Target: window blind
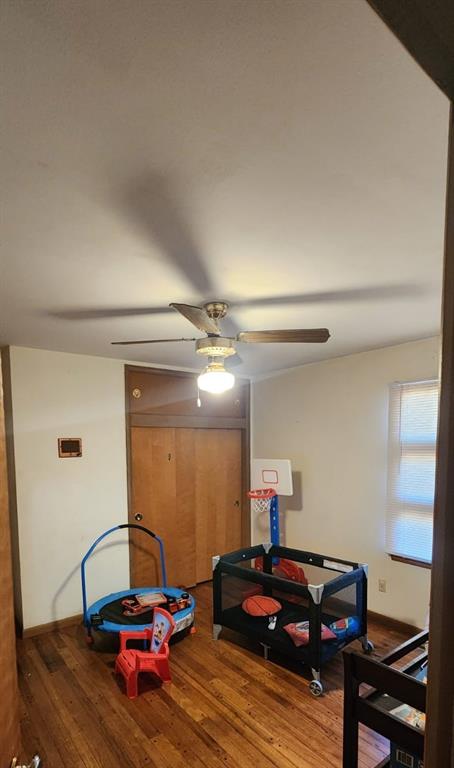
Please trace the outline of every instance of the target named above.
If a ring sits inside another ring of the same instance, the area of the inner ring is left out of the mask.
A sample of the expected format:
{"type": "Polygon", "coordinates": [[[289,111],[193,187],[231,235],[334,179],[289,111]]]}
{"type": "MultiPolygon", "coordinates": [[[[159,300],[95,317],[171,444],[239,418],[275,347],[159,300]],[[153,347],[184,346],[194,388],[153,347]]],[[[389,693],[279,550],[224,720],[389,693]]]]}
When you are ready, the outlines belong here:
{"type": "Polygon", "coordinates": [[[387,520],[387,550],[389,554],[430,563],[432,554],[433,504],[434,498],[439,387],[437,380],[402,383],[394,383],[390,387],[387,520]]]}

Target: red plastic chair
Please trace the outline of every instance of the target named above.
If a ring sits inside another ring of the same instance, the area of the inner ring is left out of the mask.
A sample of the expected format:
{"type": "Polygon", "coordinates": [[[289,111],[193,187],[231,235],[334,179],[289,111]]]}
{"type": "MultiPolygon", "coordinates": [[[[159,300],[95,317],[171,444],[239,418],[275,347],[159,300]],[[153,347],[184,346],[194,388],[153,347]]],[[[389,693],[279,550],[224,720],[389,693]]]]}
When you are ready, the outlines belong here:
{"type": "Polygon", "coordinates": [[[120,674],[125,678],[126,694],[131,699],[136,698],[138,694],[138,675],[142,672],[154,673],[164,684],[171,681],[169,662],[169,649],[168,642],[175,628],[175,623],[171,615],[161,607],[155,607],[153,614],[153,623],[150,627],[142,631],[120,631],[120,652],[117,657],[115,665],[115,672],[120,674]],[[148,646],[147,650],[127,649],[127,643],[131,640],[143,640],[148,646]]]}

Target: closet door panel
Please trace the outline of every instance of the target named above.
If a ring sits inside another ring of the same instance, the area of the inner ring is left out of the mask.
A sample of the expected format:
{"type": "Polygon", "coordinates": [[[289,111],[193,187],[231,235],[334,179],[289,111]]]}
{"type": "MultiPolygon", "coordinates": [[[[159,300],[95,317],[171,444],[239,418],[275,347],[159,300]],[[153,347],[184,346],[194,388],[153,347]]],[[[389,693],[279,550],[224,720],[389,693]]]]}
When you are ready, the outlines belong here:
{"type": "MultiPolygon", "coordinates": [[[[168,584],[190,587],[196,580],[195,525],[195,498],[193,476],[194,452],[194,430],[151,427],[133,427],[131,431],[131,507],[130,522],[141,524],[155,532],[163,539],[166,553],[168,584]]],[[[159,567],[159,549],[156,543],[144,534],[134,530],[131,534],[131,582],[133,586],[152,586],[161,584],[161,575],[159,567]]]]}
{"type": "Polygon", "coordinates": [[[195,442],[195,457],[196,461],[195,480],[196,514],[196,541],[197,561],[196,572],[197,582],[205,581],[212,578],[212,556],[239,548],[241,543],[242,499],[242,450],[240,430],[198,429],[195,442]]]}

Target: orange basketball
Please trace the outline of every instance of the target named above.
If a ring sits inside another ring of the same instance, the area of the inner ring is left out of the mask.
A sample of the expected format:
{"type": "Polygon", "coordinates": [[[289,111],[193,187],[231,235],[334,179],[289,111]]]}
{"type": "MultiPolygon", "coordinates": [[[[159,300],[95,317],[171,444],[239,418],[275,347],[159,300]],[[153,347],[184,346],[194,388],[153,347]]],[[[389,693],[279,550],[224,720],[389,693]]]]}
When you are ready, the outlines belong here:
{"type": "Polygon", "coordinates": [[[280,611],[282,607],[278,601],[271,597],[259,595],[255,595],[245,599],[242,604],[243,610],[250,615],[256,617],[265,617],[274,615],[280,611]]]}

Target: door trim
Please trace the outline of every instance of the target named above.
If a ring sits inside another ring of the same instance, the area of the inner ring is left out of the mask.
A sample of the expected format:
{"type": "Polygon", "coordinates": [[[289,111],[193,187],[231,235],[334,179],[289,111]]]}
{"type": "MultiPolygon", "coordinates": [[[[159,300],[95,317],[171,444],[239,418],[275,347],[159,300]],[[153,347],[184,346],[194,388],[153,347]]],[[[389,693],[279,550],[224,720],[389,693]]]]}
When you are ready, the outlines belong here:
{"type": "Polygon", "coordinates": [[[16,641],[14,627],[14,590],[11,535],[7,462],[7,451],[4,406],[2,365],[0,360],[0,528],[1,532],[0,553],[0,596],[2,611],[0,618],[0,634],[2,646],[1,662],[2,690],[4,694],[0,702],[0,715],[2,728],[0,734],[0,758],[3,766],[3,760],[9,764],[15,754],[19,754],[21,746],[21,740],[19,724],[19,695],[16,664],[16,641]]]}
{"type": "Polygon", "coordinates": [[[454,618],[452,610],[452,598],[454,587],[454,568],[452,558],[454,543],[454,336],[454,173],[454,107],[451,103],[449,158],[446,215],[441,372],[441,386],[439,414],[438,448],[435,491],[433,557],[432,564],[429,641],[429,668],[427,692],[427,721],[425,735],[425,752],[424,765],[430,768],[437,766],[454,766],[453,711],[452,705],[454,690],[454,660],[452,654],[452,637],[454,630],[454,618]]]}
{"type": "Polygon", "coordinates": [[[454,767],[453,711],[452,702],[454,691],[454,659],[451,651],[454,620],[452,609],[452,595],[454,587],[454,565],[452,557],[454,542],[454,417],[454,193],[454,39],[452,32],[454,21],[454,6],[451,0],[440,0],[436,3],[426,0],[415,0],[411,3],[399,3],[394,0],[367,0],[415,60],[450,100],[450,136],[447,165],[448,172],[445,217],[445,241],[444,256],[441,379],[437,464],[435,488],[434,527],[430,615],[429,670],[427,690],[427,715],[424,763],[425,768],[454,767]]]}
{"type": "Polygon", "coordinates": [[[446,95],[450,100],[454,102],[454,72],[453,67],[454,39],[451,33],[454,22],[454,7],[451,0],[439,0],[438,4],[429,0],[414,0],[408,4],[396,2],[396,0],[368,0],[369,4],[376,12],[426,73],[446,95]]]}
{"type": "Polygon", "coordinates": [[[130,415],[130,427],[156,427],[191,428],[195,428],[232,429],[245,429],[247,426],[247,419],[224,418],[207,416],[203,417],[193,416],[176,415],[138,414],[130,415]]]}

